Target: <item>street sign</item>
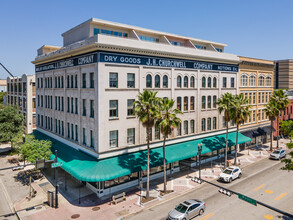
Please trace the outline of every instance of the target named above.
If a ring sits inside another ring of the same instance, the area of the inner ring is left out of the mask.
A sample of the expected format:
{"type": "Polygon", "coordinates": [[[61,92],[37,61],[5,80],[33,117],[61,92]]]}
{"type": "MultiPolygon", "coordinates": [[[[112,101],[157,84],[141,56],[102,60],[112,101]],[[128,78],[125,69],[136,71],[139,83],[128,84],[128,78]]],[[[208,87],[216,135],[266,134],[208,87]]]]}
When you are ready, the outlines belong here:
{"type": "Polygon", "coordinates": [[[247,202],[256,206],[257,206],[257,204],[256,200],[255,200],[251,198],[246,196],[239,193],[238,196],[238,198],[247,202]]]}
{"type": "Polygon", "coordinates": [[[64,164],[61,162],[55,162],[57,163],[52,163],[51,166],[53,168],[60,167],[64,164]]]}

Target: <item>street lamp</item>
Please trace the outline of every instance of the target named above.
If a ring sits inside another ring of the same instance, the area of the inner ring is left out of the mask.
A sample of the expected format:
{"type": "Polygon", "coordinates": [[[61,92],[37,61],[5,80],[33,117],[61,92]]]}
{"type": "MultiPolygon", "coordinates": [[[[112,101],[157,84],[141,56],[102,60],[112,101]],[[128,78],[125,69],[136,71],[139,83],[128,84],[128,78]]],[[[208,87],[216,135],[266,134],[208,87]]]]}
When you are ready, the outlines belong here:
{"type": "Polygon", "coordinates": [[[201,180],[201,153],[203,144],[201,143],[199,144],[198,144],[197,148],[198,146],[198,150],[197,155],[199,163],[199,177],[201,180]]]}

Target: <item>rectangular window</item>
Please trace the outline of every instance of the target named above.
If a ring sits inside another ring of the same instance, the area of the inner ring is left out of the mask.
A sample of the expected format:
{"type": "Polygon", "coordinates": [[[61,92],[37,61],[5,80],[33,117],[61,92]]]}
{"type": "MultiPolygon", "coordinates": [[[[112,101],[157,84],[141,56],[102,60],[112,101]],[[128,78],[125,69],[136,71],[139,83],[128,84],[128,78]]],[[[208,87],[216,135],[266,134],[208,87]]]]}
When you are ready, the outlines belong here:
{"type": "Polygon", "coordinates": [[[94,74],[92,71],[90,74],[90,88],[94,88],[94,74]]]}
{"type": "Polygon", "coordinates": [[[78,98],[75,98],[75,114],[78,114],[78,98]]]}
{"type": "Polygon", "coordinates": [[[94,137],[93,130],[90,130],[90,147],[94,148],[94,137]]]}
{"type": "Polygon", "coordinates": [[[60,101],[60,95],[58,98],[58,108],[59,112],[61,110],[60,106],[61,108],[60,101]]]}
{"type": "Polygon", "coordinates": [[[112,88],[118,88],[118,73],[110,73],[109,76],[109,87],[112,88]]]}
{"type": "Polygon", "coordinates": [[[78,141],[78,125],[75,125],[75,141],[78,141]]]}
{"type": "Polygon", "coordinates": [[[82,76],[82,88],[86,88],[86,73],[83,73],[82,76]]]}
{"type": "Polygon", "coordinates": [[[70,138],[70,125],[71,124],[67,123],[67,138],[70,138]]]}
{"type": "Polygon", "coordinates": [[[177,136],[181,136],[182,134],[182,132],[181,123],[180,123],[177,129],[177,136]]]}
{"type": "Polygon", "coordinates": [[[94,118],[94,100],[90,100],[90,117],[93,118],[94,118]]]}
{"type": "Polygon", "coordinates": [[[78,88],[78,79],[76,74],[75,77],[75,88],[78,88]]]}
{"type": "Polygon", "coordinates": [[[86,131],[84,127],[83,130],[83,145],[86,145],[86,131]]]}
{"type": "Polygon", "coordinates": [[[109,116],[110,118],[117,117],[118,117],[118,100],[110,100],[109,103],[109,116]]]}
{"type": "Polygon", "coordinates": [[[159,126],[155,126],[155,140],[159,140],[160,138],[160,127],[159,126]]]}
{"type": "Polygon", "coordinates": [[[86,116],[86,99],[83,99],[82,102],[83,107],[83,111],[82,115],[85,116],[86,116]]]}
{"type": "Polygon", "coordinates": [[[133,104],[135,100],[133,99],[128,99],[127,102],[127,116],[133,116],[134,112],[134,104],[133,104]]]}
{"type": "Polygon", "coordinates": [[[71,75],[71,88],[74,88],[74,77],[75,76],[71,75]]]}
{"type": "Polygon", "coordinates": [[[215,117],[213,117],[213,129],[217,129],[217,118],[215,117]]]}
{"type": "MultiPolygon", "coordinates": [[[[68,74],[67,79],[67,88],[71,87],[70,86],[70,76],[68,74]]],[[[55,83],[55,85],[56,85],[56,84],[55,83]]]]}
{"type": "Polygon", "coordinates": [[[74,140],[74,126],[75,125],[71,124],[71,139],[74,140]]]}
{"type": "Polygon", "coordinates": [[[110,131],[110,148],[118,147],[118,130],[113,130],[115,131],[110,131]]]}
{"type": "MultiPolygon", "coordinates": [[[[64,109],[64,97],[62,97],[62,103],[61,101],[62,105],[61,107],[63,107],[61,109],[63,113],[64,109]]],[[[52,98],[52,97],[51,96],[51,98],[52,98]]]]}
{"type": "Polygon", "coordinates": [[[127,87],[130,88],[135,88],[135,74],[133,73],[127,73],[127,87]]]}
{"type": "Polygon", "coordinates": [[[188,120],[184,121],[184,135],[187,135],[188,133],[188,121],[186,121],[188,120]]]}
{"type": "Polygon", "coordinates": [[[62,121],[62,136],[64,136],[64,121],[62,121]]]}
{"type": "Polygon", "coordinates": [[[71,113],[75,112],[74,111],[74,98],[72,96],[71,101],[71,113]]]}
{"type": "Polygon", "coordinates": [[[130,145],[136,144],[135,143],[135,128],[129,128],[131,129],[127,129],[127,144],[130,145]]]}
{"type": "Polygon", "coordinates": [[[234,88],[235,86],[235,80],[232,76],[231,81],[231,88],[234,88]]]}
{"type": "Polygon", "coordinates": [[[71,98],[67,97],[67,111],[69,114],[70,110],[70,99],[71,98]]]}
{"type": "Polygon", "coordinates": [[[223,77],[223,88],[227,88],[227,77],[223,77]]]}
{"type": "Polygon", "coordinates": [[[194,127],[194,120],[191,120],[190,123],[190,132],[193,133],[195,132],[194,127]]]}

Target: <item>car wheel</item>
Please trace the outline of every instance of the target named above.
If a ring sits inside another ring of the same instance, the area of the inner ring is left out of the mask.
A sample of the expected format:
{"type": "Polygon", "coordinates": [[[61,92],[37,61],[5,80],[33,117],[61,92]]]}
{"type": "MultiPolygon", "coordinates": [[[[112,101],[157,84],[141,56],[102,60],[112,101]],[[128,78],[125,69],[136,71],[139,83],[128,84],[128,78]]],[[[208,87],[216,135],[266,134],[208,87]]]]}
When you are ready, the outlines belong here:
{"type": "Polygon", "coordinates": [[[202,215],[204,213],[204,209],[202,209],[199,211],[199,215],[202,215]]]}
{"type": "Polygon", "coordinates": [[[239,173],[238,178],[241,178],[242,174],[243,173],[239,173]]]}
{"type": "Polygon", "coordinates": [[[228,182],[231,183],[232,182],[232,178],[229,178],[228,182]]]}

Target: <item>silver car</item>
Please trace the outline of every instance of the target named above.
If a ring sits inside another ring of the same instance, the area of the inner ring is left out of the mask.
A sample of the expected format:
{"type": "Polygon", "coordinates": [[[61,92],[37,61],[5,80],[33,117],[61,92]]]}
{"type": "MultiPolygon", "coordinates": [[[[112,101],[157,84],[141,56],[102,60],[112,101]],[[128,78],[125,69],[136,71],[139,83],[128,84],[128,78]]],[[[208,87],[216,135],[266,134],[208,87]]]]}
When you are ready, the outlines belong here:
{"type": "Polygon", "coordinates": [[[271,160],[272,159],[276,159],[278,160],[282,158],[285,158],[286,156],[286,151],[283,149],[278,149],[274,150],[270,155],[271,160]]]}
{"type": "Polygon", "coordinates": [[[191,200],[187,200],[181,203],[177,206],[170,212],[169,211],[168,219],[171,220],[185,220],[190,219],[198,215],[202,215],[203,214],[205,209],[205,205],[204,201],[197,199],[189,199],[191,200]]]}

